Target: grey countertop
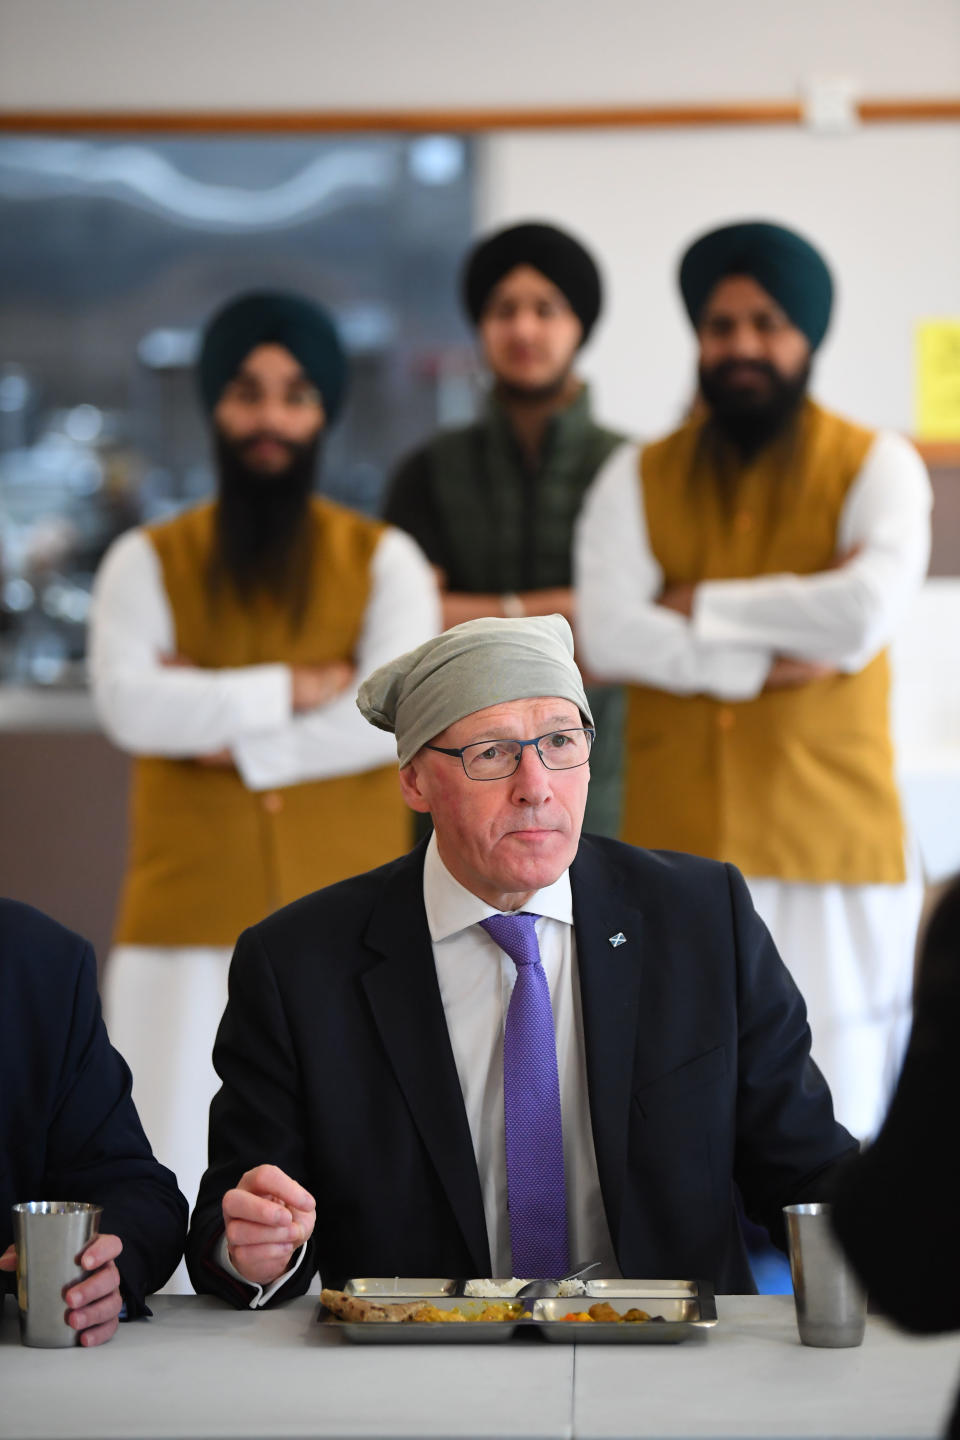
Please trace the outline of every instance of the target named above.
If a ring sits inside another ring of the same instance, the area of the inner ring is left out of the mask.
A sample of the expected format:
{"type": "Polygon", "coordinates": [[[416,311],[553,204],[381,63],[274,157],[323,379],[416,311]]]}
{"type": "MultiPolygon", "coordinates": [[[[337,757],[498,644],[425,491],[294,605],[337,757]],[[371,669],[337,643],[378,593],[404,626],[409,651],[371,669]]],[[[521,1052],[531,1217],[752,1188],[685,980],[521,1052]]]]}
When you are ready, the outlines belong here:
{"type": "Polygon", "coordinates": [[[55,732],[99,732],[101,727],[96,716],[91,696],[87,688],[50,688],[0,685],[0,731],[55,732]]]}
{"type": "Polygon", "coordinates": [[[309,1296],[269,1312],[233,1311],[206,1296],[158,1296],[151,1301],[155,1319],[124,1326],[110,1344],[95,1351],[19,1349],[15,1309],[8,1299],[0,1327],[0,1433],[26,1440],[205,1440],[209,1437],[349,1437],[353,1440],[451,1440],[455,1437],[515,1437],[520,1440],[630,1440],[646,1436],[672,1440],[730,1440],[735,1437],[907,1440],[941,1435],[960,1367],[960,1338],[911,1339],[871,1316],[862,1348],[820,1351],[799,1345],[791,1297],[719,1296],[719,1324],[704,1337],[676,1345],[567,1346],[524,1335],[501,1345],[351,1345],[343,1336],[314,1324],[316,1301],[309,1296]]]}

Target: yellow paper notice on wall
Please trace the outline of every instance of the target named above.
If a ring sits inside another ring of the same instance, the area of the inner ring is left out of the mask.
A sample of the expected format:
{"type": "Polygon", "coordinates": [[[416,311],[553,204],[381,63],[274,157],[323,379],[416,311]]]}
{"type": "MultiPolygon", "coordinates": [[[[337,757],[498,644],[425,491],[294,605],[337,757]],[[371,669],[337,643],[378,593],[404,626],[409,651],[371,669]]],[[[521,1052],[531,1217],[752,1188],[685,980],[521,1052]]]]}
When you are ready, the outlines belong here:
{"type": "Polygon", "coordinates": [[[960,439],[960,317],[918,321],[916,328],[916,380],[915,384],[916,434],[919,439],[946,440],[960,439]]]}

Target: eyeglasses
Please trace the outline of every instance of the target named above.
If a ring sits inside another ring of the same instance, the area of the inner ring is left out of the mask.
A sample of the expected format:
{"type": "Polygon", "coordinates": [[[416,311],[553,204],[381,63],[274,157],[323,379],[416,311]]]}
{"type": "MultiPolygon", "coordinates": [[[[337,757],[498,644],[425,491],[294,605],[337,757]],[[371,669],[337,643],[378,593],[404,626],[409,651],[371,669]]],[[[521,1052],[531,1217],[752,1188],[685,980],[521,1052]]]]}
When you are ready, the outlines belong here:
{"type": "Polygon", "coordinates": [[[460,759],[467,778],[478,781],[490,781],[512,776],[519,768],[525,746],[534,746],[543,765],[550,770],[566,770],[579,767],[588,762],[595,733],[593,728],[576,728],[555,731],[527,740],[500,739],[481,741],[455,750],[427,744],[424,748],[460,759]]]}

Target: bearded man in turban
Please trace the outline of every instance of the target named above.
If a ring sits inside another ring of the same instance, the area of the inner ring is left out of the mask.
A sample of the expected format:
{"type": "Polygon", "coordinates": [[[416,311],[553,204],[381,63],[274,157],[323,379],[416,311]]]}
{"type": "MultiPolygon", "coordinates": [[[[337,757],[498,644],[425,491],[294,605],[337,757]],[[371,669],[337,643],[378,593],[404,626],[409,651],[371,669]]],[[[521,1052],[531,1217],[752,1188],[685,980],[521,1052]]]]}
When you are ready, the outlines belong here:
{"type": "Polygon", "coordinates": [[[234,299],[212,319],[203,337],[198,368],[201,396],[212,423],[217,475],[216,499],[125,535],[109,549],[95,582],[89,668],[98,712],[111,739],[134,756],[129,863],[105,983],[105,1005],[113,1037],[131,1065],[138,1105],[159,1156],[174,1170],[192,1202],[205,1162],[207,1105],[216,1085],[209,1052],[225,1000],[229,954],[239,931],[301,894],[394,857],[406,848],[407,822],[389,741],[364,726],[355,707],[357,679],[405,644],[419,642],[439,629],[439,608],[431,569],[408,536],[312,494],[321,441],[342,406],[348,365],[334,326],[323,310],[299,296],[258,292],[234,299]]]}
{"type": "Polygon", "coordinates": [[[245,933],[238,942],[213,1059],[223,1083],[210,1109],[210,1161],[192,1221],[186,1254],[195,1286],[252,1309],[305,1292],[317,1270],[331,1289],[355,1275],[557,1277],[590,1256],[600,1276],[697,1275],[728,1292],[754,1289],[734,1200],[782,1241],[782,1204],[828,1198],[836,1167],[857,1145],[833,1116],[828,1088],[811,1059],[803,1002],[734,868],[691,856],[650,854],[605,837],[581,835],[595,725],[565,618],[465,621],[377,670],[360,688],[358,704],[372,726],[395,735],[403,794],[411,807],[434,818],[432,838],[395,862],[305,897],[245,933]]]}
{"type": "MultiPolygon", "coordinates": [[[[545,223],[521,223],[484,237],[467,256],[462,275],[462,298],[492,382],[481,417],[469,426],[440,432],[399,464],[385,501],[385,518],[412,535],[437,569],[442,583],[444,626],[479,617],[562,614],[573,624],[572,531],[585,489],[623,437],[598,425],[592,417],[588,387],[576,376],[574,366],[599,317],[602,303],[601,275],[593,258],[575,237],[545,223]]],[[[619,687],[590,686],[590,698],[598,727],[585,825],[591,832],[615,835],[619,826],[624,695],[619,687]]]]}
{"type": "Polygon", "coordinates": [[[823,409],[807,395],[811,364],[827,330],[834,286],[823,258],[804,238],[775,224],[755,222],[727,226],[698,238],[682,259],[679,284],[699,345],[700,400],[690,421],[665,439],[641,449],[626,447],[605,467],[585,505],[577,543],[581,635],[587,661],[597,674],[629,682],[624,839],[733,861],[745,873],[751,892],[808,1004],[815,1057],[831,1085],[839,1118],[860,1138],[876,1131],[896,1075],[909,1022],[913,947],[920,902],[920,884],[909,868],[888,723],[889,675],[886,649],[893,628],[924,577],[929,549],[930,487],[921,459],[901,435],[870,430],[823,409]]]}

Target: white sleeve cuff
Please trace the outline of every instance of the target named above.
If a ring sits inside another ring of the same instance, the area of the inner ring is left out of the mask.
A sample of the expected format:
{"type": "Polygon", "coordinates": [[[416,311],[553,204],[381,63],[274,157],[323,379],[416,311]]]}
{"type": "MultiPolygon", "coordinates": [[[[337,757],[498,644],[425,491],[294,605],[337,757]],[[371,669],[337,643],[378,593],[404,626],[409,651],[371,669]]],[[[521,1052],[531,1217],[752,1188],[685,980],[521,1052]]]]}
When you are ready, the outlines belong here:
{"type": "MultiPolygon", "coordinates": [[[[751,615],[751,605],[755,602],[760,584],[768,583],[770,577],[761,577],[760,583],[754,578],[740,580],[702,581],[696,586],[694,607],[691,621],[696,638],[704,644],[730,646],[757,644],[757,626],[746,618],[751,615]]],[[[793,576],[776,576],[779,582],[794,580],[793,576]]],[[[771,644],[771,635],[764,635],[765,644],[771,644]]]]}
{"type": "Polygon", "coordinates": [[[227,1240],[224,1233],[219,1240],[215,1258],[217,1263],[223,1271],[246,1286],[254,1292],[249,1302],[249,1309],[262,1308],[272,1297],[291,1277],[297,1270],[302,1262],[306,1251],[305,1243],[299,1248],[293,1261],[285,1273],[265,1287],[248,1280],[238,1272],[230,1260],[227,1240]]]}
{"type": "Polygon", "coordinates": [[[246,787],[253,791],[280,788],[306,782],[359,773],[396,764],[396,744],[393,734],[376,730],[362,718],[356,704],[357,690],[355,686],[324,706],[293,717],[289,724],[274,731],[244,736],[232,746],[233,760],[246,787]]]}
{"type": "Polygon", "coordinates": [[[699,646],[701,689],[703,693],[725,701],[743,701],[755,698],[762,690],[771,666],[771,652],[754,646],[731,646],[714,647],[699,646]]]}

